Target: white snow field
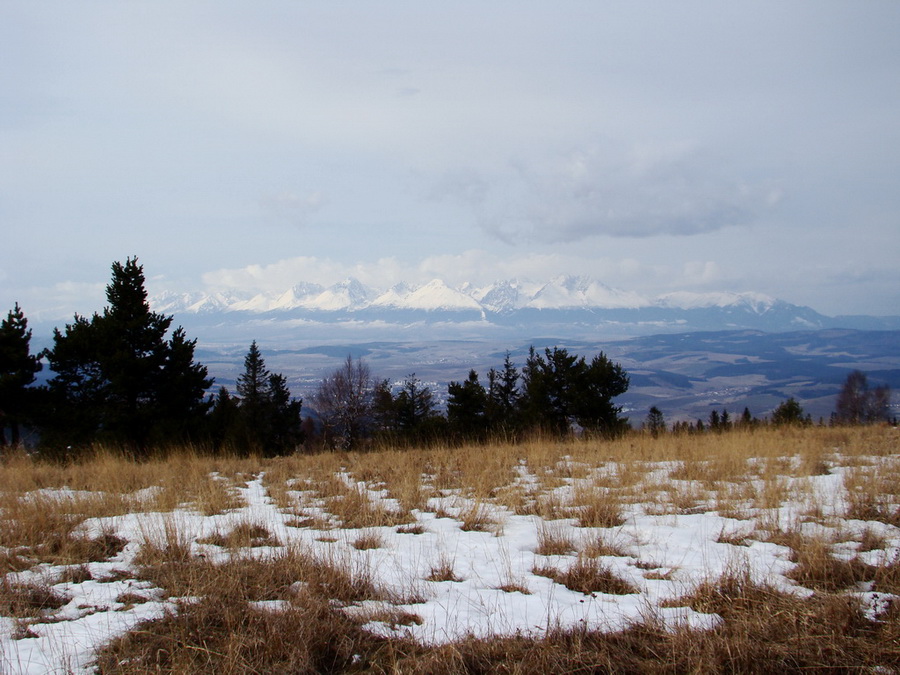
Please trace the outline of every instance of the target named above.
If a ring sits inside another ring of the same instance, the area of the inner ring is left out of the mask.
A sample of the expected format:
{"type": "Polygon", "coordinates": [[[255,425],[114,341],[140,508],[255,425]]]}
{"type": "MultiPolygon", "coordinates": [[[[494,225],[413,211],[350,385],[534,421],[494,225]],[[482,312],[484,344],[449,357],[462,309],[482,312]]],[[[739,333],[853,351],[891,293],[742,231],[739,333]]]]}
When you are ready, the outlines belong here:
{"type": "MultiPolygon", "coordinates": [[[[406,635],[432,645],[471,635],[540,634],[554,627],[579,627],[611,632],[654,616],[670,626],[714,627],[721,618],[672,604],[703,582],[733,571],[748,572],[753,579],[802,596],[813,593],[786,576],[795,566],[786,547],[764,541],[759,528],[783,528],[832,538],[834,555],[878,565],[897,558],[900,547],[900,528],[877,521],[846,520],[845,473],[854,469],[833,461],[828,473],[785,478],[782,486],[788,498],[775,508],[748,510],[740,519],[721,515],[713,502],[700,498],[687,509],[661,508],[659,494],[652,490],[654,477],[673,483],[677,462],[646,466],[644,499],[621,504],[622,524],[612,527],[579,527],[577,517],[546,520],[536,515],[521,515],[490,500],[474,501],[457,490],[433,491],[425,509],[414,511],[415,525],[350,529],[338,527],[324,500],[307,491],[303,475],[291,481],[290,494],[299,506],[291,513],[277,506],[260,472],[235,485],[244,506],[208,517],[186,506],[167,513],[143,512],[86,521],[79,531],[88,537],[112,532],[129,543],[111,560],[87,564],[86,581],[61,581],[67,568],[45,564],[5,576],[9,583],[45,582],[69,601],[27,622],[14,618],[0,618],[0,673],[91,673],[97,648],[174,606],[175,600],[145,581],[137,581],[135,558],[143,542],[165,536],[174,529],[191,543],[192,554],[216,560],[239,554],[265,560],[292,545],[366,575],[401,603],[390,607],[419,617],[403,626],[369,620],[364,627],[380,635],[406,635]],[[621,594],[576,592],[536,571],[549,566],[562,571],[582,560],[584,552],[599,541],[606,546],[596,560],[632,588],[621,594]],[[278,543],[235,551],[201,541],[247,522],[265,527],[278,543]],[[571,548],[550,556],[538,553],[542,543],[553,537],[571,548]],[[883,541],[884,547],[864,552],[857,542],[864,530],[883,541]],[[461,529],[464,518],[478,513],[482,531],[461,529]],[[456,580],[429,580],[439,568],[451,571],[456,580]],[[360,550],[353,544],[365,534],[377,547],[360,550]],[[298,513],[321,527],[297,527],[298,513]],[[811,504],[816,504],[819,518],[807,518],[811,504]]],[[[547,503],[570,504],[580,486],[593,485],[598,475],[615,476],[615,464],[563,471],[557,485],[544,484],[536,494],[547,503]]],[[[347,486],[390,508],[399,508],[380,486],[358,482],[346,471],[336,474],[347,486]]],[[[893,599],[863,584],[847,591],[856,595],[873,618],[893,599]]],[[[540,478],[521,459],[512,486],[537,491],[540,478]]],[[[363,619],[377,615],[386,601],[343,604],[342,610],[363,619]]],[[[65,496],[66,490],[44,490],[42,497],[65,496]]],[[[873,463],[895,461],[895,457],[871,457],[873,463]]]]}

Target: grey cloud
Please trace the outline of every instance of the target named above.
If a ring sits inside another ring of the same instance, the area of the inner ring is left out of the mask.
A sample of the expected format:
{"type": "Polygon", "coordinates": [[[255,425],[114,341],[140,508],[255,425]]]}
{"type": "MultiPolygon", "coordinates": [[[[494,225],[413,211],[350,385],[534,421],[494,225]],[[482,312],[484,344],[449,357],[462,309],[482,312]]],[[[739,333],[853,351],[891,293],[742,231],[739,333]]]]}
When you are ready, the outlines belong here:
{"type": "Polygon", "coordinates": [[[577,151],[547,162],[515,162],[506,175],[487,179],[470,172],[445,177],[434,194],[459,200],[472,207],[481,226],[497,238],[511,243],[519,239],[570,242],[597,235],[620,237],[648,237],[660,235],[688,236],[751,223],[780,200],[780,191],[770,186],[748,182],[733,174],[724,163],[683,143],[625,150],[609,146],[577,151]]]}
{"type": "Polygon", "coordinates": [[[259,204],[263,211],[273,218],[299,226],[306,225],[311,217],[322,209],[327,202],[326,196],[320,191],[312,191],[305,194],[299,194],[293,191],[284,191],[277,193],[269,193],[260,198],[259,204]]]}

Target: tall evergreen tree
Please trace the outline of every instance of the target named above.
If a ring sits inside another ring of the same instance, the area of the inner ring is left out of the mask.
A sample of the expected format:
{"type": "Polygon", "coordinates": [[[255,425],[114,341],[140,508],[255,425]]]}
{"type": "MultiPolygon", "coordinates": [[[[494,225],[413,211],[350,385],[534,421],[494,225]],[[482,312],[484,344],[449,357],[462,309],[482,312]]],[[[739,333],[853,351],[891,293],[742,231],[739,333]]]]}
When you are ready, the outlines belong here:
{"type": "Polygon", "coordinates": [[[267,411],[270,400],[270,391],[269,387],[271,374],[268,370],[255,340],[251,344],[244,360],[244,371],[238,378],[236,384],[237,394],[240,400],[241,420],[244,427],[245,443],[248,449],[260,449],[260,445],[268,435],[267,421],[267,411]]]}
{"type": "Polygon", "coordinates": [[[493,432],[505,434],[516,429],[519,425],[517,414],[519,403],[519,372],[511,360],[510,353],[506,352],[502,371],[497,371],[492,368],[488,374],[488,391],[487,412],[488,422],[493,432]]]}
{"type": "MultiPolygon", "coordinates": [[[[269,456],[285,454],[294,450],[303,439],[301,412],[303,401],[292,399],[284,376],[268,370],[257,344],[253,341],[244,360],[244,371],[237,380],[237,392],[239,397],[237,418],[232,421],[232,428],[228,430],[214,429],[214,434],[230,438],[232,449],[244,454],[255,452],[269,456]]],[[[229,403],[227,392],[218,396],[226,410],[229,403]]]]}
{"type": "Polygon", "coordinates": [[[799,402],[791,396],[774,409],[772,416],[772,423],[777,426],[800,425],[806,424],[806,420],[803,409],[799,402]]]}
{"type": "Polygon", "coordinates": [[[463,440],[481,440],[485,438],[488,426],[487,412],[488,406],[488,394],[479,381],[477,372],[473,369],[469,373],[467,380],[461,383],[453,381],[449,383],[448,388],[447,417],[451,432],[463,440]]]}
{"type": "Polygon", "coordinates": [[[615,436],[627,428],[627,419],[620,417],[621,408],[613,404],[612,398],[626,392],[630,381],[624,370],[600,352],[588,365],[584,358],[569,354],[566,349],[545,349],[544,357],[531,348],[523,371],[523,383],[520,407],[524,419],[531,427],[561,435],[569,433],[575,423],[588,432],[615,436]]]}
{"type": "Polygon", "coordinates": [[[404,381],[402,387],[395,400],[398,428],[408,435],[412,435],[419,431],[424,422],[434,414],[435,404],[432,390],[412,373],[404,381]]]}
{"type": "Polygon", "coordinates": [[[294,451],[304,438],[301,414],[302,406],[302,401],[291,397],[286,378],[280,374],[270,374],[269,379],[269,400],[267,425],[269,434],[264,447],[264,453],[268,456],[275,456],[287,454],[294,451]]]}
{"type": "Polygon", "coordinates": [[[203,396],[212,382],[205,367],[194,363],[195,341],[187,340],[182,329],[177,329],[170,340],[165,338],[173,318],[151,311],[147,298],[143,269],[135,258],[128,258],[125,264],[115,262],[112,266],[112,279],[106,290],[108,305],[101,314],[94,314],[90,320],[77,315],[64,331],[54,330],[54,347],[46,352],[54,376],[49,387],[55,407],[52,421],[48,421],[49,437],[61,443],[111,442],[144,454],[152,444],[166,444],[190,440],[203,426],[203,417],[210,404],[203,396]]]}
{"type": "Polygon", "coordinates": [[[645,426],[646,430],[655,438],[666,431],[666,423],[662,411],[655,405],[650,408],[646,419],[645,426]]]}
{"type": "Polygon", "coordinates": [[[403,381],[400,391],[395,395],[389,382],[385,379],[376,387],[374,395],[373,414],[376,424],[384,437],[408,443],[429,440],[436,434],[435,423],[443,419],[438,417],[435,412],[435,403],[432,390],[412,374],[403,381]]]}
{"type": "Polygon", "coordinates": [[[628,419],[621,416],[622,408],[613,403],[614,398],[626,392],[630,384],[629,377],[621,365],[610,360],[602,351],[593,358],[588,368],[581,367],[582,373],[578,380],[577,396],[575,410],[577,423],[590,433],[599,433],[606,436],[617,436],[628,429],[628,419]]]}
{"type": "Polygon", "coordinates": [[[27,319],[17,302],[0,325],[0,446],[6,444],[6,427],[10,430],[9,444],[16,446],[20,443],[20,426],[30,415],[34,391],[29,389],[42,367],[39,355],[30,354],[30,343],[32,332],[27,325],[27,319]]]}

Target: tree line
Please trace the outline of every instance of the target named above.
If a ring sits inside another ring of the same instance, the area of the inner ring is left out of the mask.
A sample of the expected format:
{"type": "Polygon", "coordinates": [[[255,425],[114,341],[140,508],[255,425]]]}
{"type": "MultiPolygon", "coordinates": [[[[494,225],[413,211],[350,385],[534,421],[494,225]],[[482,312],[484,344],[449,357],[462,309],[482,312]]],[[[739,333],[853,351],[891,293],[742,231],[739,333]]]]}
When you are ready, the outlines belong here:
{"type": "MultiPolygon", "coordinates": [[[[53,331],[53,346],[36,355],[30,351],[31,331],[18,302],[0,325],[0,445],[20,445],[23,427],[38,430],[42,454],[68,456],[95,445],[121,448],[138,457],[169,447],[193,446],[198,449],[242,455],[280,455],[303,449],[353,450],[378,444],[397,446],[476,443],[497,439],[514,442],[534,433],[563,437],[575,433],[605,437],[619,436],[631,427],[614,399],[627,391],[630,379],[624,369],[601,352],[590,360],[561,348],[531,349],[520,369],[507,352],[503,365],[489,370],[483,383],[476,371],[448,384],[445,413],[438,410],[434,392],[413,374],[396,384],[372,375],[367,362],[350,357],[318,384],[305,417],[302,400],[291,395],[285,376],[270,372],[255,341],[250,345],[233,393],[223,386],[211,395],[212,380],[205,366],[195,361],[196,339],[188,339],[182,326],[172,330],[173,318],[150,310],[143,271],[136,257],[123,263],[115,262],[106,292],[108,306],[89,317],[75,315],[73,322],[53,331]],[[53,375],[44,386],[33,386],[45,361],[53,375]]],[[[832,423],[860,424],[887,419],[891,396],[888,387],[870,388],[863,372],[852,372],[839,395],[832,423]]],[[[759,425],[746,408],[736,421],[724,410],[711,412],[708,421],[676,422],[672,431],[693,433],[759,425]]],[[[811,424],[798,402],[791,397],[773,412],[773,424],[811,424]]],[[[662,411],[654,405],[642,426],[655,436],[668,430],[662,411]]]]}
{"type": "MultiPolygon", "coordinates": [[[[897,426],[897,419],[891,417],[891,389],[886,385],[870,387],[866,374],[857,369],[848,374],[836,399],[835,409],[828,420],[828,425],[858,425],[882,423],[891,423],[897,426]]],[[[672,427],[672,433],[688,433],[721,432],[737,429],[748,430],[768,425],[779,426],[811,426],[815,423],[796,398],[790,397],[778,405],[772,412],[771,418],[758,419],[752,415],[746,406],[739,417],[733,420],[726,408],[711,411],[706,421],[697,418],[696,422],[678,421],[672,427]]],[[[663,413],[657,406],[651,406],[643,424],[643,430],[655,437],[669,430],[663,413]]],[[[823,427],[827,422],[821,417],[817,423],[823,427]]]]}
{"type": "Polygon", "coordinates": [[[486,385],[473,368],[465,380],[449,382],[445,415],[437,412],[433,392],[412,374],[397,387],[373,377],[365,361],[348,356],[343,365],[323,380],[313,398],[313,404],[321,419],[322,443],[332,449],[355,449],[372,440],[394,444],[462,443],[485,442],[491,439],[517,440],[528,434],[539,433],[564,436],[574,431],[608,437],[619,435],[629,428],[627,418],[621,417],[621,409],[612,399],[628,390],[629,379],[623,368],[600,353],[590,361],[557,347],[539,352],[532,347],[522,369],[518,368],[507,354],[502,368],[488,370],[486,385]]]}
{"type": "Polygon", "coordinates": [[[629,427],[612,399],[628,389],[628,375],[602,353],[588,361],[563,349],[532,350],[520,371],[507,356],[501,370],[489,370],[486,387],[473,369],[465,381],[449,383],[446,415],[438,412],[433,391],[412,374],[398,386],[372,376],[366,363],[349,357],[343,366],[324,378],[313,396],[314,411],[303,418],[303,401],[291,395],[285,376],[270,372],[255,341],[251,344],[233,393],[223,386],[210,395],[213,382],[206,367],[195,361],[196,339],[188,339],[182,327],[173,328],[173,317],[154,312],[149,306],[143,270],[136,257],[112,264],[112,278],[106,289],[107,307],[89,317],[77,315],[62,329],[53,329],[53,346],[35,355],[30,350],[31,331],[18,303],[0,325],[0,444],[19,445],[23,426],[39,431],[41,452],[66,457],[93,446],[117,447],[141,458],[156,450],[187,445],[219,452],[272,455],[291,453],[302,445],[351,450],[375,442],[408,445],[436,442],[475,442],[494,437],[515,438],[534,430],[563,435],[578,427],[587,433],[617,435],[629,427]],[[33,386],[45,362],[53,375],[44,386],[33,386]]]}

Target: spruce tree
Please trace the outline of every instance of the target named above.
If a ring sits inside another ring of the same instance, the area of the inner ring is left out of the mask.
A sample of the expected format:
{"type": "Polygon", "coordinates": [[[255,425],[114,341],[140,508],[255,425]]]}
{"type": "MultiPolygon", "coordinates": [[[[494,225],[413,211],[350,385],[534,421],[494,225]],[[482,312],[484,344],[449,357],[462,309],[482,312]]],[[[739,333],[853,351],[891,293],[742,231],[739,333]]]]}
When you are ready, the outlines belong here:
{"type": "Polygon", "coordinates": [[[612,436],[620,434],[627,428],[627,419],[620,417],[621,408],[613,404],[612,399],[628,390],[629,379],[624,370],[600,352],[588,365],[583,357],[569,354],[566,349],[545,349],[543,357],[532,348],[523,370],[523,384],[520,402],[520,409],[523,419],[534,428],[560,435],[568,434],[576,423],[586,432],[612,436]]]}
{"type": "Polygon", "coordinates": [[[661,411],[657,406],[652,406],[649,410],[645,424],[647,431],[655,438],[666,431],[666,424],[663,413],[661,411]]]}
{"type": "Polygon", "coordinates": [[[462,440],[484,440],[487,430],[487,419],[488,395],[484,387],[480,384],[477,372],[473,368],[469,373],[467,380],[461,383],[453,381],[449,383],[448,388],[447,417],[451,432],[462,440]]]}
{"type": "Polygon", "coordinates": [[[487,411],[488,423],[494,433],[500,433],[505,434],[515,430],[519,425],[517,414],[519,403],[519,373],[512,361],[508,351],[505,356],[503,369],[499,372],[492,368],[488,374],[488,392],[487,411]]]}
{"type": "Polygon", "coordinates": [[[284,375],[271,373],[267,368],[257,344],[253,341],[244,360],[244,371],[237,380],[237,392],[240,398],[238,406],[239,412],[234,431],[228,434],[233,440],[234,449],[242,453],[255,452],[269,456],[284,454],[293,451],[303,439],[301,416],[302,401],[292,399],[284,375]]]}
{"type": "Polygon", "coordinates": [[[269,387],[268,428],[269,436],[264,447],[264,453],[268,456],[275,456],[290,453],[303,441],[304,437],[301,414],[302,406],[302,400],[293,399],[288,388],[286,378],[280,374],[270,374],[269,379],[269,387]]]}
{"type": "Polygon", "coordinates": [[[20,443],[20,425],[29,418],[34,391],[29,389],[42,367],[39,355],[30,354],[30,343],[32,332],[27,325],[27,320],[19,305],[17,303],[0,325],[0,445],[6,445],[6,427],[10,430],[9,444],[16,446],[20,443]]]}
{"type": "Polygon", "coordinates": [[[796,425],[807,425],[802,406],[792,396],[777,406],[773,412],[772,417],[772,423],[777,426],[796,425]]]}
{"type": "Polygon", "coordinates": [[[49,384],[54,409],[52,419],[47,421],[48,437],[60,444],[84,444],[99,441],[121,446],[140,454],[146,454],[152,445],[162,445],[194,440],[203,426],[204,415],[210,404],[203,396],[212,382],[204,366],[194,363],[195,341],[187,340],[181,327],[175,330],[170,340],[165,340],[173,318],[151,311],[147,298],[143,269],[136,258],[128,258],[124,264],[115,261],[112,266],[112,279],[106,290],[108,305],[101,314],[94,314],[90,320],[76,315],[74,322],[66,325],[65,331],[54,330],[54,347],[46,352],[54,377],[49,384]]]}

